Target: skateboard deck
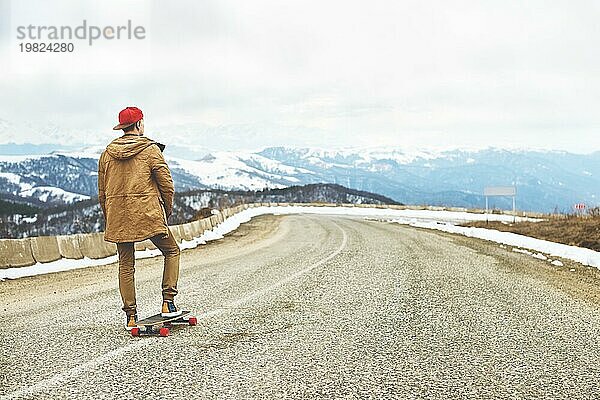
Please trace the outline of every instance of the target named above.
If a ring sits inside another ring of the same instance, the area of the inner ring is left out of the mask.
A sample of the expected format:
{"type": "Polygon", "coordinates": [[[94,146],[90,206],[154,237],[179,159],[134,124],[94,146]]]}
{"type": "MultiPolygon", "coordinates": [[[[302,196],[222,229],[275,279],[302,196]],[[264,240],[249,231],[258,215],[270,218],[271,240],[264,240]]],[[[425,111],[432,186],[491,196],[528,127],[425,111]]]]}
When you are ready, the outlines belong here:
{"type": "Polygon", "coordinates": [[[139,320],[136,327],[131,330],[132,336],[151,335],[168,336],[170,332],[170,328],[174,325],[186,325],[195,326],[197,323],[197,318],[189,315],[192,311],[186,310],[179,315],[174,317],[162,317],[160,313],[144,319],[139,320]]]}

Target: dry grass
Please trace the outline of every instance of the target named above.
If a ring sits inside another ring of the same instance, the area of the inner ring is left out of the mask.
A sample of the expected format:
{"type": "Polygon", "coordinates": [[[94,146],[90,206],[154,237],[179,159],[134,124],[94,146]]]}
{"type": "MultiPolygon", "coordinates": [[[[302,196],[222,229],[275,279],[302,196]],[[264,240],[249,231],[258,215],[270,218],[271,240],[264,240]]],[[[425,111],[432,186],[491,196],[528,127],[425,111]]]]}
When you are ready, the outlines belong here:
{"type": "Polygon", "coordinates": [[[537,222],[520,222],[509,224],[498,222],[488,222],[482,221],[465,224],[462,226],[468,226],[485,228],[516,233],[545,240],[571,245],[588,248],[596,251],[600,251],[600,216],[587,216],[585,217],[568,215],[570,216],[555,216],[543,221],[537,222]]]}

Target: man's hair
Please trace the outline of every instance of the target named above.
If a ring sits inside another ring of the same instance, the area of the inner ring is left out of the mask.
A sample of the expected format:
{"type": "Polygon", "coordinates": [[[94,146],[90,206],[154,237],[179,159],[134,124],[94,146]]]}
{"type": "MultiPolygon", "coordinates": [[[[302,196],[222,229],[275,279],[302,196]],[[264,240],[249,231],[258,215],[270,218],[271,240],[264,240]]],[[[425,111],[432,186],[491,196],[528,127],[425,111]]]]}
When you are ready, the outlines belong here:
{"type": "Polygon", "coordinates": [[[133,131],[136,127],[137,123],[137,122],[133,124],[124,128],[123,127],[123,132],[125,133],[133,131]]]}

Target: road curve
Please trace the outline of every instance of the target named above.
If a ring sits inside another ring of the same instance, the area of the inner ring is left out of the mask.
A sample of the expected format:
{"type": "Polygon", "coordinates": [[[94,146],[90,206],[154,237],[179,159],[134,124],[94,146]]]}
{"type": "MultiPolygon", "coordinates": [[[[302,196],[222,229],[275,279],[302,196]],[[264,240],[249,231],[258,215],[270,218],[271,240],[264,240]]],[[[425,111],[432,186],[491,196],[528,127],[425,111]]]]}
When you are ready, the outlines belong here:
{"type": "MultiPolygon", "coordinates": [[[[124,332],[117,283],[117,265],[111,265],[0,282],[0,398],[60,398],[82,396],[94,398],[408,398],[412,399],[521,398],[585,399],[597,398],[600,352],[599,276],[596,270],[573,265],[558,268],[524,255],[506,251],[491,243],[383,222],[335,216],[290,215],[257,217],[220,241],[182,253],[179,303],[199,316],[199,326],[174,329],[170,338],[133,338],[124,332]]],[[[161,258],[137,260],[136,273],[139,310],[142,317],[154,313],[160,304],[161,258]]]]}

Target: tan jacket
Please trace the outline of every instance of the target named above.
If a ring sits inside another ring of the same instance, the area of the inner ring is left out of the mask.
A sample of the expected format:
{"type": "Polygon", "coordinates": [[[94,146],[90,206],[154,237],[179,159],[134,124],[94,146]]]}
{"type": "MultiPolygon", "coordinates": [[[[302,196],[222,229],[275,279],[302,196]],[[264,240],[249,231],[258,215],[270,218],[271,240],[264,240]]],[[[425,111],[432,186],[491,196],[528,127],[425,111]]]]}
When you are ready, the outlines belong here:
{"type": "Polygon", "coordinates": [[[141,135],[126,134],[111,142],[100,156],[98,168],[98,197],[105,217],[106,225],[104,240],[117,243],[141,241],[159,234],[168,235],[167,220],[172,211],[174,187],[170,171],[162,154],[164,146],[141,135]]]}

